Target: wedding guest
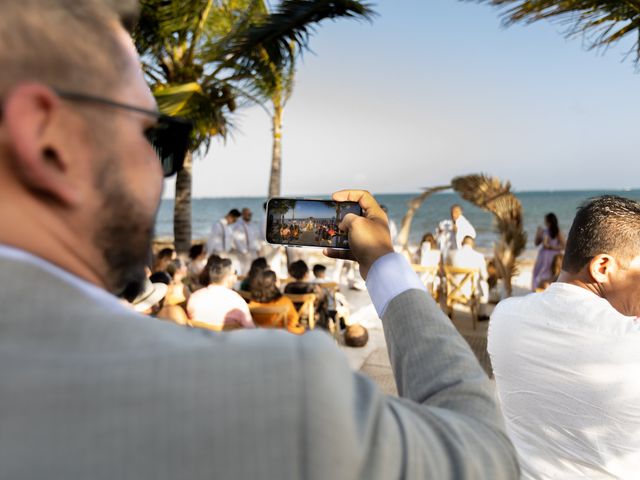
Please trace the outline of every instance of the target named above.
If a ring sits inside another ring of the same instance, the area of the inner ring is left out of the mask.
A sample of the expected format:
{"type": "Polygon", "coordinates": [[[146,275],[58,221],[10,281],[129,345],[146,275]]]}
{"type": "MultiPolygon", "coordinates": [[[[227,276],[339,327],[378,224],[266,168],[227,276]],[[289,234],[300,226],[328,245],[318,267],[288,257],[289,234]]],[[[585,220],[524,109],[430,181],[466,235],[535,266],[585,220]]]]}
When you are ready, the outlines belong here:
{"type": "Polygon", "coordinates": [[[215,254],[222,255],[228,255],[234,247],[232,225],[241,217],[241,213],[236,209],[232,209],[224,217],[213,224],[207,242],[207,251],[209,255],[215,254]]]}
{"type": "Polygon", "coordinates": [[[299,316],[296,308],[291,300],[280,292],[279,287],[279,283],[275,272],[268,270],[264,270],[257,274],[252,283],[251,296],[252,300],[249,304],[249,308],[258,307],[287,307],[286,322],[285,326],[278,324],[278,315],[272,314],[254,314],[254,320],[259,327],[285,327],[289,332],[297,334],[304,333],[305,329],[299,322],[299,316]]]}
{"type": "Polygon", "coordinates": [[[191,319],[211,325],[214,329],[222,330],[226,324],[230,326],[234,325],[246,328],[253,328],[254,324],[246,302],[238,293],[232,290],[236,277],[230,259],[217,258],[210,262],[208,269],[209,275],[209,286],[197,291],[190,296],[187,306],[187,313],[191,319]]]}
{"type": "Polygon", "coordinates": [[[420,265],[425,266],[435,267],[440,265],[442,256],[440,251],[437,247],[437,243],[432,233],[426,233],[422,239],[418,250],[419,262],[420,265]]]}
{"type": "Polygon", "coordinates": [[[166,267],[166,272],[171,278],[168,291],[165,300],[165,304],[178,305],[186,306],[188,300],[191,294],[191,291],[184,281],[187,277],[188,271],[186,263],[182,259],[176,258],[166,267]]]}
{"type": "Polygon", "coordinates": [[[208,256],[204,244],[199,243],[191,246],[189,250],[187,263],[188,273],[187,279],[190,289],[193,291],[198,283],[198,278],[202,271],[206,265],[208,256]]]}
{"type": "Polygon", "coordinates": [[[161,272],[165,271],[167,266],[171,263],[172,260],[176,258],[176,253],[174,249],[170,248],[162,248],[157,254],[154,261],[152,272],[161,272]]]}
{"type": "Polygon", "coordinates": [[[239,220],[232,225],[234,246],[238,256],[239,269],[238,272],[243,275],[247,274],[253,261],[258,257],[261,247],[261,234],[256,223],[252,222],[253,212],[248,208],[243,208],[239,220]]]}
{"type": "MultiPolygon", "coordinates": [[[[486,313],[487,306],[489,299],[489,293],[487,265],[486,260],[483,254],[475,249],[475,242],[472,237],[468,236],[463,239],[461,248],[457,250],[451,250],[445,263],[453,267],[478,270],[479,274],[476,280],[476,288],[480,295],[479,302],[479,320],[488,320],[489,316],[486,313]]],[[[461,292],[469,296],[472,291],[472,285],[467,282],[461,287],[461,292]]],[[[464,275],[460,275],[457,277],[464,277],[464,275]]]]}
{"type": "Polygon", "coordinates": [[[532,279],[532,289],[534,291],[540,287],[542,282],[548,281],[553,277],[552,270],[552,266],[555,256],[562,252],[565,246],[565,239],[559,227],[558,220],[554,213],[548,213],[544,218],[545,227],[539,227],[536,233],[535,242],[536,247],[541,245],[534,267],[532,279]]]}
{"type": "Polygon", "coordinates": [[[326,266],[325,266],[321,264],[315,264],[312,270],[314,275],[314,281],[317,282],[325,282],[326,280],[326,266]]]}
{"type": "Polygon", "coordinates": [[[450,250],[455,250],[461,248],[463,239],[468,236],[474,239],[476,238],[476,231],[472,224],[464,217],[462,207],[458,204],[451,206],[451,218],[440,222],[437,229],[437,238],[440,249],[444,259],[450,250]]]}
{"type": "Polygon", "coordinates": [[[635,479],[640,471],[640,383],[637,375],[640,356],[640,202],[615,196],[604,196],[586,202],[579,208],[568,235],[560,278],[543,292],[508,299],[498,304],[492,316],[489,332],[488,347],[508,432],[517,449],[524,479],[614,478],[635,479]]]}
{"type": "Polygon", "coordinates": [[[249,272],[246,278],[241,282],[240,287],[240,291],[251,291],[251,287],[252,283],[257,276],[261,272],[269,269],[267,261],[265,257],[259,257],[252,262],[249,272]]]}

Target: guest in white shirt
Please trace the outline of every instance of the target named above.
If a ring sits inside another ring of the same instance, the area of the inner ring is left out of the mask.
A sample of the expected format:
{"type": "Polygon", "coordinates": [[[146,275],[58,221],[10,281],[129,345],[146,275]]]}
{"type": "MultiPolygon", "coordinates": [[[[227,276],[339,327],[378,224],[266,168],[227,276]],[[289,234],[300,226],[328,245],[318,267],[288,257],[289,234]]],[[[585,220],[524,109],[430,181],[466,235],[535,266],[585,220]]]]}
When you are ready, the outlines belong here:
{"type": "MultiPolygon", "coordinates": [[[[486,314],[486,309],[489,298],[488,276],[486,259],[482,253],[474,249],[475,245],[474,238],[467,236],[463,239],[461,249],[450,251],[446,261],[447,265],[454,267],[470,269],[476,269],[480,272],[477,281],[477,287],[480,293],[479,320],[488,320],[489,318],[486,314]]],[[[460,289],[469,296],[471,293],[471,285],[467,283],[460,289]]]]}
{"type": "Polygon", "coordinates": [[[252,261],[259,257],[259,252],[261,248],[261,234],[257,225],[252,220],[252,211],[248,208],[243,208],[241,214],[241,218],[236,222],[232,226],[234,246],[238,256],[239,266],[239,273],[244,275],[249,271],[252,261]]]}
{"type": "Polygon", "coordinates": [[[217,258],[209,264],[209,286],[193,293],[189,298],[187,306],[187,311],[191,319],[211,325],[215,330],[222,330],[225,325],[233,325],[248,328],[253,328],[254,324],[246,301],[236,292],[231,289],[236,279],[230,259],[217,258]]]}
{"type": "Polygon", "coordinates": [[[590,201],[579,209],[568,236],[562,272],[557,282],[552,284],[543,292],[501,302],[492,315],[488,347],[508,432],[518,451],[524,479],[613,478],[638,479],[640,472],[640,323],[640,203],[619,197],[606,196],[590,201]]]}
{"type": "Polygon", "coordinates": [[[207,243],[207,251],[209,255],[215,254],[220,255],[224,255],[230,253],[234,247],[232,225],[241,217],[241,213],[236,209],[232,209],[226,216],[213,224],[207,243]]]}
{"type": "Polygon", "coordinates": [[[456,204],[451,207],[451,218],[441,221],[436,231],[439,247],[444,257],[446,257],[449,251],[461,248],[463,239],[468,236],[474,239],[476,238],[476,231],[472,224],[464,217],[462,207],[456,204]]]}

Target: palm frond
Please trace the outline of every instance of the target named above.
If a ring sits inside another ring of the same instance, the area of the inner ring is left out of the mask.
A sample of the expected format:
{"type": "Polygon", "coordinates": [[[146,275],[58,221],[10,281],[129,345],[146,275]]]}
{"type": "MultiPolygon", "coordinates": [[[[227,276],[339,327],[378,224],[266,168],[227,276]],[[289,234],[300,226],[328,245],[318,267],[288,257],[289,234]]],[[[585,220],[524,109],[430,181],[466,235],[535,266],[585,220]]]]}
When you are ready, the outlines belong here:
{"type": "Polygon", "coordinates": [[[227,39],[225,49],[228,53],[227,65],[231,65],[250,73],[261,72],[266,76],[271,68],[264,68],[269,65],[274,66],[276,71],[281,71],[285,65],[294,60],[297,53],[305,50],[308,46],[308,40],[316,25],[324,20],[341,18],[372,19],[375,14],[370,5],[356,0],[283,0],[278,6],[275,12],[251,24],[250,28],[241,31],[227,39]]]}
{"type": "Polygon", "coordinates": [[[640,2],[636,0],[475,0],[481,3],[488,3],[502,9],[502,13],[505,24],[523,23],[528,24],[541,20],[550,20],[555,21],[567,27],[565,33],[569,37],[581,35],[586,39],[589,48],[605,48],[630,35],[635,35],[634,51],[637,65],[640,61],[640,2]]]}
{"type": "Polygon", "coordinates": [[[485,210],[495,214],[495,225],[499,238],[494,247],[494,252],[497,268],[505,284],[506,291],[510,296],[512,288],[511,284],[513,276],[517,273],[517,258],[525,250],[527,237],[523,227],[523,215],[521,202],[511,193],[511,186],[509,182],[503,182],[499,179],[482,174],[477,174],[460,177],[452,179],[452,187],[462,198],[485,210]]]}

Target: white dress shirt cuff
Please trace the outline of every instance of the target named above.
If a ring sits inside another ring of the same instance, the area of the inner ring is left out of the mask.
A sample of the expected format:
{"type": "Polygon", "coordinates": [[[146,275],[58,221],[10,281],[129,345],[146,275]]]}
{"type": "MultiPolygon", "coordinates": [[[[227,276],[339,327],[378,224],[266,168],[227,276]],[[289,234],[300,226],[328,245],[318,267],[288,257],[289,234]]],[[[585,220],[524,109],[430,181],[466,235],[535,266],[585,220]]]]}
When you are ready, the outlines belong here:
{"type": "Polygon", "coordinates": [[[426,290],[420,279],[403,256],[397,253],[389,253],[375,261],[368,273],[366,283],[368,291],[379,317],[382,318],[388,305],[395,297],[404,292],[411,289],[419,289],[426,290]]]}

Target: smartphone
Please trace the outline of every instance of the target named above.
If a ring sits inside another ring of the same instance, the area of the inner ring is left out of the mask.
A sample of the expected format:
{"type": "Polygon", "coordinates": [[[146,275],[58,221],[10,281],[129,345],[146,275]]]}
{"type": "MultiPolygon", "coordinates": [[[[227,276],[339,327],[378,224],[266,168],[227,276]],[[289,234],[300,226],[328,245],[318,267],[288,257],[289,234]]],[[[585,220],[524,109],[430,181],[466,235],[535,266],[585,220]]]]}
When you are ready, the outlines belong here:
{"type": "Polygon", "coordinates": [[[350,213],[362,216],[362,210],[357,202],[338,202],[331,200],[319,200],[296,198],[272,198],[268,201],[266,214],[267,218],[265,235],[268,243],[280,245],[300,247],[316,247],[349,250],[349,242],[345,232],[340,231],[338,227],[345,215],[350,213]]]}

